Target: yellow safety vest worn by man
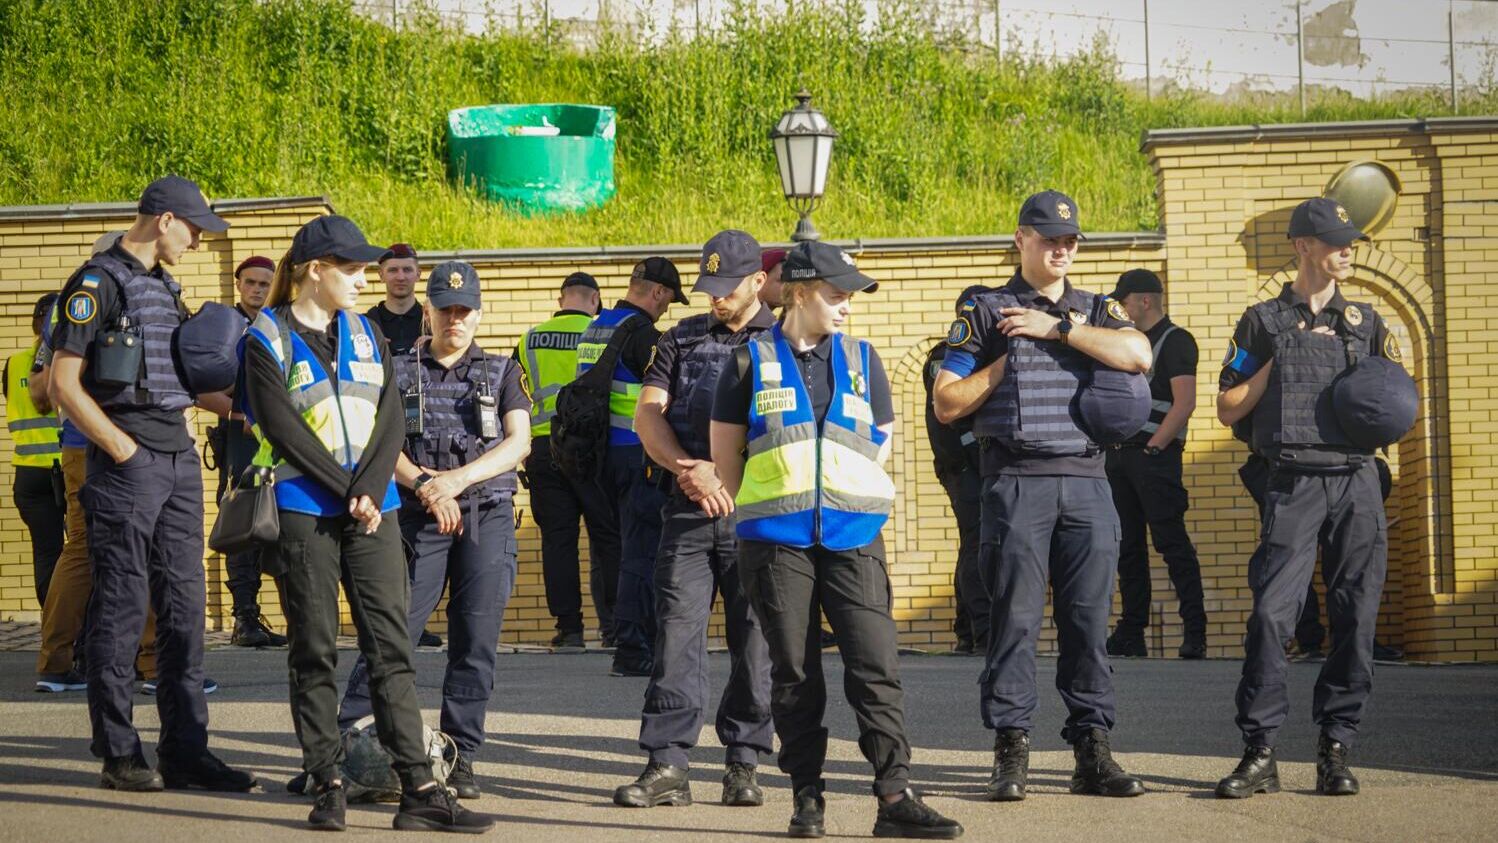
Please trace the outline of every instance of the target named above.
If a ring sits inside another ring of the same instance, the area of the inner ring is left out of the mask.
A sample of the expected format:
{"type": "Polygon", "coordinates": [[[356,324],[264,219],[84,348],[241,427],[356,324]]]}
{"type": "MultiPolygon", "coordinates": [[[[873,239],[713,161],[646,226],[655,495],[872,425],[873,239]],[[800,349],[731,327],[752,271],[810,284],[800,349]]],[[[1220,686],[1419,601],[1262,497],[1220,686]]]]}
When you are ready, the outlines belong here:
{"type": "Polygon", "coordinates": [[[31,401],[28,384],[37,349],[33,346],[10,356],[5,365],[6,419],[14,446],[12,464],[19,467],[51,468],[60,458],[60,423],[55,412],[41,414],[31,401]]]}

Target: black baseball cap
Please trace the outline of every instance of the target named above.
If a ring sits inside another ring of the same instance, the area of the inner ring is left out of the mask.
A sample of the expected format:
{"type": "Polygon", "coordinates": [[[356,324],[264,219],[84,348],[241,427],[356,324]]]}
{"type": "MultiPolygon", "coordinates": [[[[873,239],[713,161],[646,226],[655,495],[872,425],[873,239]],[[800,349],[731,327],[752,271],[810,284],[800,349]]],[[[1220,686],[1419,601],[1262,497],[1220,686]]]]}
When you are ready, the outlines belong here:
{"type": "Polygon", "coordinates": [[[636,264],[631,273],[631,282],[642,280],[650,281],[661,285],[674,292],[674,302],[686,305],[690,301],[682,289],[679,271],[669,259],[659,256],[651,256],[636,264]]]}
{"type": "Polygon", "coordinates": [[[583,286],[596,291],[600,289],[597,282],[593,276],[586,272],[579,271],[569,274],[562,282],[560,290],[565,290],[570,287],[577,286],[583,286]]]}
{"type": "Polygon", "coordinates": [[[49,315],[53,306],[59,297],[58,293],[53,292],[45,294],[36,301],[33,311],[33,320],[45,317],[49,315]]]}
{"type": "Polygon", "coordinates": [[[1158,276],[1153,272],[1145,268],[1135,268],[1122,273],[1119,277],[1115,287],[1109,297],[1120,302],[1126,296],[1135,293],[1148,293],[1152,294],[1163,293],[1163,284],[1158,276]]]}
{"type": "Polygon", "coordinates": [[[357,226],[346,217],[335,215],[325,215],[316,218],[303,225],[294,235],[288,258],[292,264],[299,264],[322,258],[333,258],[358,263],[368,263],[376,260],[386,251],[383,247],[371,245],[357,226]]]}
{"type": "Polygon", "coordinates": [[[714,297],[723,297],[733,292],[745,278],[762,270],[761,247],[755,238],[742,230],[724,230],[713,236],[703,247],[699,263],[699,276],[693,287],[693,292],[703,292],[714,297]]]}
{"type": "Polygon", "coordinates": [[[878,287],[878,282],[858,270],[853,257],[839,247],[817,241],[803,241],[788,251],[782,271],[784,280],[790,282],[820,279],[848,292],[875,292],[878,287]]]}
{"type": "Polygon", "coordinates": [[[1044,237],[1051,237],[1071,235],[1082,236],[1078,220],[1078,206],[1069,196],[1053,190],[1047,190],[1033,195],[1026,199],[1019,212],[1018,225],[1031,227],[1044,237]]]}
{"type": "Polygon", "coordinates": [[[141,215],[154,216],[170,213],[195,225],[200,229],[211,232],[223,232],[230,226],[229,222],[213,212],[198,186],[195,182],[175,175],[168,175],[154,181],[146,187],[139,200],[138,211],[141,215]]]}
{"type": "Polygon", "coordinates": [[[1288,229],[1288,238],[1314,237],[1333,246],[1344,247],[1358,240],[1370,240],[1367,236],[1353,224],[1347,211],[1341,204],[1330,198],[1318,197],[1301,202],[1292,213],[1288,229]]]}
{"type": "Polygon", "coordinates": [[[481,310],[481,296],[480,279],[475,269],[465,261],[445,261],[434,267],[427,277],[427,299],[434,308],[441,309],[457,305],[464,306],[474,310],[481,310]]]}

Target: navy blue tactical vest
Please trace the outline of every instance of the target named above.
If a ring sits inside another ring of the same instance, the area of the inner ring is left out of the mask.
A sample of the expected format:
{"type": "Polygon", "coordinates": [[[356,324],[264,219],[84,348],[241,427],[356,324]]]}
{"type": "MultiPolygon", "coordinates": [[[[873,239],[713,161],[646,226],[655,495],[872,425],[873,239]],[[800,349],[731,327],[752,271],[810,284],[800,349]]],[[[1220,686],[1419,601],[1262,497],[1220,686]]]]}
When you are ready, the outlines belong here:
{"type": "Polygon", "coordinates": [[[1273,364],[1266,390],[1252,412],[1253,448],[1258,454],[1279,463],[1314,468],[1335,468],[1359,464],[1372,453],[1354,446],[1343,433],[1332,404],[1333,382],[1340,373],[1368,354],[1376,317],[1370,305],[1352,302],[1337,323],[1335,337],[1306,330],[1294,304],[1277,298],[1252,306],[1273,341],[1273,364]],[[1345,315],[1354,312],[1358,315],[1351,321],[1345,315]]]}
{"type": "MultiPolygon", "coordinates": [[[[481,439],[476,398],[487,393],[498,402],[509,369],[516,364],[511,358],[486,354],[474,343],[466,356],[468,366],[466,378],[460,381],[433,380],[418,362],[415,349],[392,359],[397,385],[403,396],[420,382],[423,395],[423,435],[407,439],[407,455],[418,465],[446,471],[466,465],[498,445],[504,439],[503,406],[496,406],[500,436],[493,439],[481,439]]],[[[465,500],[472,498],[482,505],[492,505],[512,496],[518,487],[516,472],[512,470],[471,487],[461,497],[465,500]]]]}
{"type": "Polygon", "coordinates": [[[192,404],[192,398],[177,369],[172,353],[174,332],[187,316],[180,300],[181,286],[164,272],[160,278],[150,274],[136,274],[127,264],[105,252],[93,257],[89,263],[105,271],[116,282],[121,301],[121,313],[141,333],[144,363],[135,388],[100,390],[92,396],[105,409],[158,407],[167,410],[182,410],[192,404]]]}
{"type": "MultiPolygon", "coordinates": [[[[974,424],[974,433],[981,438],[993,437],[1014,453],[1025,456],[1081,456],[1095,453],[1098,449],[1081,427],[1076,410],[1076,398],[1090,380],[1092,361],[1088,356],[1056,341],[1009,337],[1007,363],[1002,381],[978,411],[974,424]]],[[[983,295],[995,297],[998,309],[1024,306],[1011,292],[1001,289],[983,295]]],[[[1102,312],[1104,297],[1088,293],[1091,297],[1087,324],[1097,324],[1102,312]]]]}
{"type": "Polygon", "coordinates": [[[671,331],[678,349],[677,366],[667,417],[681,447],[693,458],[711,460],[709,432],[710,416],[719,376],[732,357],[735,349],[766,329],[751,328],[726,336],[722,342],[708,332],[718,321],[710,314],[698,314],[685,319],[671,331]]]}

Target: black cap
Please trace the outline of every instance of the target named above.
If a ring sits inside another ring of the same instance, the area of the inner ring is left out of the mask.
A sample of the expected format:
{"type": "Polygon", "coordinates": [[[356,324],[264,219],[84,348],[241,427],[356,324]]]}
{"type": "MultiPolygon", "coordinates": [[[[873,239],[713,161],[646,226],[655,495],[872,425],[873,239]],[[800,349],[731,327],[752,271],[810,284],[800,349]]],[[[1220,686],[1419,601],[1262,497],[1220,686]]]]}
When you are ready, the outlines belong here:
{"type": "Polygon", "coordinates": [[[561,285],[561,290],[565,290],[570,287],[577,286],[583,286],[596,291],[600,289],[597,282],[593,276],[585,272],[578,271],[572,273],[564,279],[561,285]]]}
{"type": "Polygon", "coordinates": [[[689,301],[682,289],[679,272],[673,263],[665,257],[653,256],[645,259],[636,264],[631,273],[631,282],[642,280],[650,281],[661,285],[674,292],[674,302],[686,305],[689,301]]]}
{"type": "Polygon", "coordinates": [[[1419,394],[1414,380],[1399,363],[1384,357],[1366,356],[1339,375],[1333,383],[1331,402],[1343,433],[1352,444],[1361,448],[1376,449],[1394,444],[1415,425],[1419,408],[1419,394]]]}
{"type": "Polygon", "coordinates": [[[333,258],[358,263],[367,263],[377,260],[386,250],[382,247],[369,244],[360,229],[348,218],[336,215],[328,215],[315,218],[302,226],[294,236],[287,258],[295,265],[322,258],[333,258]]]}
{"type": "Polygon", "coordinates": [[[45,294],[36,301],[33,311],[33,320],[45,317],[49,315],[54,304],[59,297],[58,293],[53,292],[45,294]]]}
{"type": "Polygon", "coordinates": [[[1158,276],[1153,272],[1144,268],[1135,268],[1122,273],[1119,277],[1115,287],[1109,297],[1120,302],[1126,296],[1135,293],[1147,293],[1154,294],[1163,293],[1163,284],[1158,276]]]}
{"type": "Polygon", "coordinates": [[[156,180],[146,187],[138,202],[138,213],[153,216],[170,213],[191,223],[203,230],[213,232],[223,232],[231,225],[228,221],[213,213],[197,184],[180,176],[170,175],[156,180]]]}
{"type": "Polygon", "coordinates": [[[1369,240],[1367,236],[1353,224],[1347,211],[1341,204],[1330,198],[1318,197],[1307,200],[1296,207],[1291,216],[1288,229],[1288,238],[1314,237],[1335,247],[1345,247],[1358,240],[1369,240]]]}
{"type": "Polygon", "coordinates": [[[441,309],[457,305],[464,306],[474,310],[481,310],[481,296],[480,279],[475,269],[469,264],[463,261],[445,261],[434,267],[427,277],[427,299],[434,308],[441,309]]]}
{"type": "Polygon", "coordinates": [[[713,236],[703,247],[699,263],[699,276],[693,288],[693,292],[703,292],[714,297],[724,297],[733,292],[745,278],[762,270],[762,260],[761,247],[755,238],[742,230],[724,230],[713,236]]]}
{"type": "Polygon", "coordinates": [[[879,282],[858,271],[854,258],[841,248],[817,241],[804,241],[799,243],[787,253],[782,272],[784,280],[790,282],[820,279],[848,292],[875,292],[879,282]]]}
{"type": "Polygon", "coordinates": [[[1023,204],[1019,213],[1018,225],[1032,228],[1044,237],[1052,237],[1070,235],[1082,236],[1078,221],[1079,215],[1077,204],[1069,197],[1057,191],[1047,190],[1030,196],[1023,204]]]}

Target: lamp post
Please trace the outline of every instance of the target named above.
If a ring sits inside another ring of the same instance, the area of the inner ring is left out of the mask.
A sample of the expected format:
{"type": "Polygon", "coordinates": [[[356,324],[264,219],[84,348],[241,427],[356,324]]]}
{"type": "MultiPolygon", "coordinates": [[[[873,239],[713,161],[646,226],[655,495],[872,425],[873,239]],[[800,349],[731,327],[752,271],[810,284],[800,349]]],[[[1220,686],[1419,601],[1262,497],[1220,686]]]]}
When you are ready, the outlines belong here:
{"type": "Polygon", "coordinates": [[[837,135],[823,114],[810,105],[811,94],[803,87],[796,95],[798,105],[784,113],[770,134],[775,150],[783,193],[788,203],[799,215],[799,221],[791,239],[798,242],[819,240],[820,236],[811,222],[810,214],[817,206],[824,192],[833,143],[837,135]]]}

